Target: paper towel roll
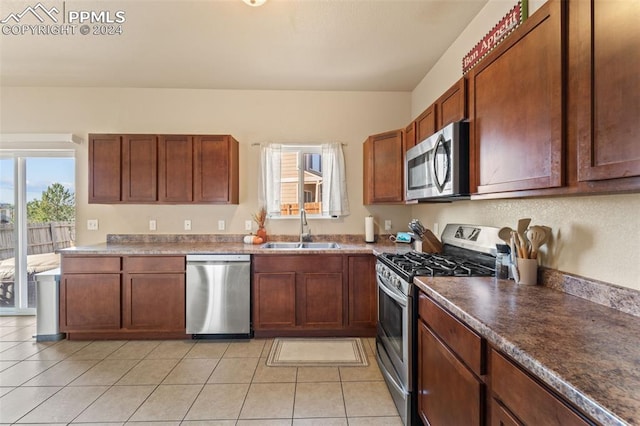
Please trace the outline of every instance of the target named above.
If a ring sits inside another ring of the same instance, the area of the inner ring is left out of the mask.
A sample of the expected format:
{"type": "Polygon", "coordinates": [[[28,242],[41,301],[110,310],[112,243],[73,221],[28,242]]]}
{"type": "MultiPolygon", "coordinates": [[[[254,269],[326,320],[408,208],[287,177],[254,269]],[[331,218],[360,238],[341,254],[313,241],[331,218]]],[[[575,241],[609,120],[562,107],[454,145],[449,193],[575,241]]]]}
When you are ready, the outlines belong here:
{"type": "Polygon", "coordinates": [[[370,243],[374,242],[375,241],[374,228],[374,221],[372,216],[367,216],[369,217],[365,217],[365,242],[370,243]]]}

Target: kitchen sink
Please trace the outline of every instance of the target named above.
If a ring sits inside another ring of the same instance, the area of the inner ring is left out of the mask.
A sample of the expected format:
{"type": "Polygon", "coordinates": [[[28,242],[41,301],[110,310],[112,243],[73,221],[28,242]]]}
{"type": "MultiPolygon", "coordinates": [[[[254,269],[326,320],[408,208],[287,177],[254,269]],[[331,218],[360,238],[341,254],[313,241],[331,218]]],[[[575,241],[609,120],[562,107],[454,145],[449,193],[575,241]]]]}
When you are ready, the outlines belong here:
{"type": "Polygon", "coordinates": [[[303,249],[311,249],[315,250],[328,249],[339,249],[340,247],[338,243],[332,242],[268,242],[261,245],[260,247],[264,249],[278,249],[282,250],[303,249]]]}
{"type": "Polygon", "coordinates": [[[339,244],[338,244],[334,242],[302,242],[304,243],[300,243],[302,249],[338,249],[340,248],[339,244]]]}

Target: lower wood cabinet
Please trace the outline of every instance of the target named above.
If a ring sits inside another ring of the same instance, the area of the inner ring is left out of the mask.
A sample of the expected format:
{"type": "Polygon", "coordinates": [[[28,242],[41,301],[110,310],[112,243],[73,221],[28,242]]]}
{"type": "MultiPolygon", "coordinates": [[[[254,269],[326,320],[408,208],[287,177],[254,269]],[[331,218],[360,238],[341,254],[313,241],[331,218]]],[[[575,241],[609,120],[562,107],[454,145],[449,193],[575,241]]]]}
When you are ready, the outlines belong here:
{"type": "Polygon", "coordinates": [[[492,397],[491,402],[491,425],[511,425],[515,424],[573,426],[594,424],[585,419],[560,398],[556,396],[510,360],[492,348],[490,352],[491,380],[492,397]]]}
{"type": "Polygon", "coordinates": [[[374,256],[352,256],[336,254],[318,254],[290,255],[255,255],[253,259],[253,322],[254,332],[257,337],[281,335],[362,335],[371,336],[375,334],[376,318],[374,308],[371,304],[375,297],[374,256]],[[366,272],[362,277],[358,271],[366,272]]]}
{"type": "Polygon", "coordinates": [[[164,338],[185,338],[185,256],[62,256],[62,273],[60,289],[60,331],[66,332],[69,339],[164,338]]]}
{"type": "Polygon", "coordinates": [[[121,257],[62,257],[62,275],[60,285],[60,304],[59,323],[61,332],[118,330],[121,326],[120,316],[121,308],[121,257]]]}
{"type": "Polygon", "coordinates": [[[377,324],[377,288],[375,268],[376,257],[369,255],[350,255],[348,258],[349,313],[348,318],[348,323],[350,327],[375,328],[377,324]]]}
{"type": "Polygon", "coordinates": [[[418,415],[424,425],[481,425],[504,426],[529,425],[582,426],[595,424],[570,403],[557,394],[512,360],[487,344],[486,340],[420,290],[419,294],[417,330],[418,339],[417,382],[418,415]]]}
{"type": "MultiPolygon", "coordinates": [[[[473,367],[465,363],[466,355],[455,351],[454,347],[467,348],[478,348],[471,354],[471,359],[482,361],[481,338],[445,311],[425,295],[420,293],[419,300],[418,341],[418,415],[425,425],[484,425],[485,407],[485,385],[482,377],[474,374],[473,367]]],[[[481,363],[477,366],[483,371],[485,365],[481,363]]]]}
{"type": "Polygon", "coordinates": [[[133,256],[135,257],[124,257],[122,327],[131,330],[166,331],[184,331],[186,326],[185,321],[185,258],[181,256],[173,257],[163,257],[133,256]]]}

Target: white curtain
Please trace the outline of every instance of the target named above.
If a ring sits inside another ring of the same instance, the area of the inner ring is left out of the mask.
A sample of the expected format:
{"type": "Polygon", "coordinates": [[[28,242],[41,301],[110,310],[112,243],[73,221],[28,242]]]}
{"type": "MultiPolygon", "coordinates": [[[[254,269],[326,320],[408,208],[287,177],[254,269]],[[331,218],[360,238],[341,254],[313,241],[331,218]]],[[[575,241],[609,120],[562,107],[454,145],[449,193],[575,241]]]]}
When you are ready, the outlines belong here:
{"type": "MultiPolygon", "coordinates": [[[[346,186],[345,163],[341,143],[322,144],[322,216],[344,216],[350,213],[346,186]]],[[[259,178],[259,203],[266,208],[267,214],[276,216],[280,215],[281,196],[280,192],[281,172],[282,144],[267,143],[260,146],[261,150],[259,178]]]]}
{"type": "Polygon", "coordinates": [[[259,178],[259,205],[265,207],[268,215],[280,215],[280,196],[281,166],[281,158],[282,148],[281,144],[270,144],[260,144],[261,152],[259,178]]]}
{"type": "Polygon", "coordinates": [[[328,143],[322,145],[322,173],[323,177],[322,196],[322,211],[323,215],[336,216],[344,216],[350,213],[348,200],[344,157],[341,143],[328,143]]]}

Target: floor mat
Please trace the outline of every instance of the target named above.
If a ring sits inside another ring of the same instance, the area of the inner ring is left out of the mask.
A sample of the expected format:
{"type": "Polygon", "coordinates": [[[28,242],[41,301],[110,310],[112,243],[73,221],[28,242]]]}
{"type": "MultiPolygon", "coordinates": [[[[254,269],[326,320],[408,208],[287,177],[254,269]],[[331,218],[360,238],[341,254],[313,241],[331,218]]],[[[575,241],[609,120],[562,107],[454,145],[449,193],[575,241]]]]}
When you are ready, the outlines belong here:
{"type": "Polygon", "coordinates": [[[361,338],[275,338],[267,359],[267,366],[367,366],[368,362],[361,338]]]}

